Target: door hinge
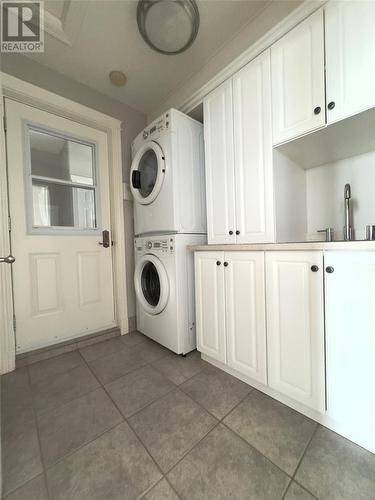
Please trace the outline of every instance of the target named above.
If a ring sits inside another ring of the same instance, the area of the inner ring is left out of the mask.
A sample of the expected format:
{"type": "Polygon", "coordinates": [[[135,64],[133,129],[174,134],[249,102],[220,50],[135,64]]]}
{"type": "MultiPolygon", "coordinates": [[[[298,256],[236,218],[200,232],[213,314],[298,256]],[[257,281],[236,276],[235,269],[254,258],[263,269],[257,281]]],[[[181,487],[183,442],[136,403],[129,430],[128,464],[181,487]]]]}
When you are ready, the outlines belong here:
{"type": "Polygon", "coordinates": [[[15,333],[16,330],[16,317],[17,316],[13,315],[13,329],[15,333]]]}
{"type": "Polygon", "coordinates": [[[11,232],[11,218],[12,217],[8,216],[8,231],[11,232]]]}
{"type": "Polygon", "coordinates": [[[7,122],[6,117],[7,116],[3,115],[3,126],[5,133],[7,130],[7,122]]]}

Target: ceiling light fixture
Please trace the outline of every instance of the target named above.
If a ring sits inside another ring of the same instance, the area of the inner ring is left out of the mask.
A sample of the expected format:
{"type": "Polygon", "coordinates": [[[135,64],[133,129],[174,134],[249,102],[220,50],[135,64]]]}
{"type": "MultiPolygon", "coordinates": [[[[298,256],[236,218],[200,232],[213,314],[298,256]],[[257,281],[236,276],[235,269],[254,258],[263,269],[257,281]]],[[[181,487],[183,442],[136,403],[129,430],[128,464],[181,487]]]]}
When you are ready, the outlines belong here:
{"type": "Polygon", "coordinates": [[[116,70],[112,70],[109,74],[109,78],[112,84],[116,86],[121,87],[125,85],[127,80],[126,76],[122,71],[116,70]]]}
{"type": "Polygon", "coordinates": [[[194,0],[139,0],[137,10],[137,21],[139,30],[144,40],[151,48],[160,53],[169,55],[178,54],[186,50],[194,41],[198,32],[200,19],[197,5],[194,0]]]}

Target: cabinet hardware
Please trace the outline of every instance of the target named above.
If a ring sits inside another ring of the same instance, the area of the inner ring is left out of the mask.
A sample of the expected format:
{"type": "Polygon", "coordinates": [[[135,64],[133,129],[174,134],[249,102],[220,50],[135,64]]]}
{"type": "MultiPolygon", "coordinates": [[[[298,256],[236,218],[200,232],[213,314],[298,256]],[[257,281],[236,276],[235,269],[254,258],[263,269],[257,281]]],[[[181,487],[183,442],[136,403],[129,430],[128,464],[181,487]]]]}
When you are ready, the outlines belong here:
{"type": "Polygon", "coordinates": [[[228,266],[228,262],[224,262],[224,266],[227,267],[228,266]]]}
{"type": "Polygon", "coordinates": [[[238,230],[236,230],[236,235],[239,235],[240,233],[240,231],[238,230]]]}
{"type": "Polygon", "coordinates": [[[229,232],[229,235],[233,235],[233,231],[231,229],[229,232]]]}
{"type": "Polygon", "coordinates": [[[220,261],[216,261],[216,265],[219,266],[221,265],[221,262],[220,261]]]}
{"type": "Polygon", "coordinates": [[[312,265],[311,267],[311,271],[314,272],[318,272],[319,268],[317,265],[312,265]]]}
{"type": "Polygon", "coordinates": [[[318,106],[314,108],[314,114],[317,115],[321,112],[321,107],[318,106]]]}
{"type": "Polygon", "coordinates": [[[332,273],[334,272],[334,268],[331,266],[327,266],[326,268],[326,272],[331,274],[332,273]]]}
{"type": "Polygon", "coordinates": [[[328,107],[329,111],[330,110],[334,109],[335,105],[335,103],[336,102],[333,101],[329,102],[328,107]]]}

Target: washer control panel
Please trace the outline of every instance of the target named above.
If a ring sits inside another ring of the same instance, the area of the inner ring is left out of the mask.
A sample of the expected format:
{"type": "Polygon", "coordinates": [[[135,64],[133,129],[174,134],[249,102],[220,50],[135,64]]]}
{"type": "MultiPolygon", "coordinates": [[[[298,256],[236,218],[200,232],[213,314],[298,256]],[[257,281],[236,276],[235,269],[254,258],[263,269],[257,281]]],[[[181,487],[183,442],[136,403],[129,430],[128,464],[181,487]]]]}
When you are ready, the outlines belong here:
{"type": "Polygon", "coordinates": [[[143,238],[135,238],[135,250],[137,253],[144,252],[142,253],[149,252],[164,252],[173,253],[174,249],[174,239],[173,237],[158,239],[149,239],[147,237],[143,238]]]}

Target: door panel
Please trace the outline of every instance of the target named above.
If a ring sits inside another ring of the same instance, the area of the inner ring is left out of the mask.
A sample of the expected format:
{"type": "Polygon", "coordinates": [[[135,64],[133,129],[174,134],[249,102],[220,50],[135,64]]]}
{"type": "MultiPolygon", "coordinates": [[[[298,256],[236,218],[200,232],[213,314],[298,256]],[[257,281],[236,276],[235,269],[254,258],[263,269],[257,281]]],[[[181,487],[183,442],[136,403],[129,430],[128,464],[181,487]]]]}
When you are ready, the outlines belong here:
{"type": "Polygon", "coordinates": [[[374,429],[375,409],[375,393],[374,389],[375,371],[375,315],[375,252],[344,252],[325,252],[325,267],[332,266],[334,272],[325,274],[326,333],[327,355],[327,413],[335,422],[340,433],[375,453],[375,433],[374,429]]]}
{"type": "Polygon", "coordinates": [[[108,154],[107,139],[104,133],[37,109],[6,99],[7,127],[7,140],[12,250],[16,259],[13,269],[14,303],[17,326],[16,331],[17,352],[24,352],[111,327],[115,325],[113,298],[112,249],[100,245],[103,229],[110,229],[108,154]]]}
{"type": "Polygon", "coordinates": [[[235,226],[234,162],[233,143],[233,123],[232,100],[232,81],[228,80],[205,98],[204,103],[204,129],[206,182],[208,243],[236,243],[235,226]]]}
{"type": "Polygon", "coordinates": [[[223,264],[224,252],[195,252],[195,287],[196,309],[197,349],[204,354],[224,363],[226,362],[225,318],[225,301],[224,268],[223,264]]]}
{"type": "Polygon", "coordinates": [[[325,411],[324,335],[323,292],[323,261],[322,252],[297,251],[283,252],[266,252],[266,284],[267,318],[268,372],[268,381],[270,387],[318,411],[325,411]],[[317,266],[317,272],[312,271],[312,266],[317,266]]]}
{"type": "Polygon", "coordinates": [[[327,103],[334,102],[336,107],[327,110],[327,122],[331,123],[369,108],[375,106],[375,39],[374,35],[375,17],[375,1],[336,1],[327,3],[325,7],[325,20],[327,75],[327,103]]]}
{"type": "Polygon", "coordinates": [[[270,242],[274,241],[273,190],[272,135],[271,106],[271,81],[270,52],[267,51],[246,66],[233,77],[234,133],[236,204],[236,229],[240,232],[237,236],[237,243],[270,242]]]}
{"type": "Polygon", "coordinates": [[[265,311],[264,262],[264,252],[225,252],[225,261],[229,263],[225,269],[227,344],[227,353],[228,365],[243,374],[265,384],[267,380],[266,367],[266,334],[265,311]]]}
{"type": "Polygon", "coordinates": [[[273,133],[273,143],[277,144],[321,127],[325,124],[324,56],[323,9],[320,9],[288,33],[271,47],[272,81],[273,133]],[[319,107],[321,111],[315,115],[314,110],[319,107]]]}

